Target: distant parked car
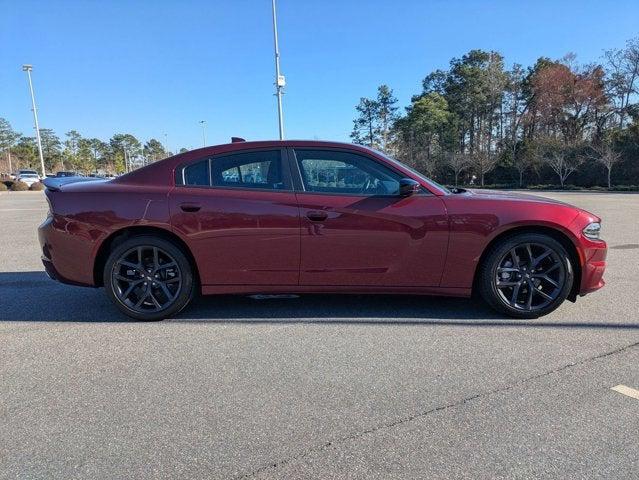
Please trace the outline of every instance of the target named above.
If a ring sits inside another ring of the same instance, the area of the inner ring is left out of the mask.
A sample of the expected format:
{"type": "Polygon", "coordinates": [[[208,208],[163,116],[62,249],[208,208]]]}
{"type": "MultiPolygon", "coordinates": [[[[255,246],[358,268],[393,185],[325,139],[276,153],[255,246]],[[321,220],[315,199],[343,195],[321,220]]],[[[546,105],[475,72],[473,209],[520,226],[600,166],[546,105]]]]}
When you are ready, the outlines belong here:
{"type": "Polygon", "coordinates": [[[37,171],[36,170],[26,169],[18,169],[13,175],[14,178],[16,178],[22,174],[34,174],[39,176],[37,171]]]}
{"type": "Polygon", "coordinates": [[[57,173],[56,171],[55,177],[68,177],[81,176],[79,173],[71,171],[58,171],[57,173]]]}
{"type": "Polygon", "coordinates": [[[36,171],[32,170],[19,170],[16,174],[16,180],[24,183],[31,187],[31,185],[40,181],[40,176],[36,171]]]}

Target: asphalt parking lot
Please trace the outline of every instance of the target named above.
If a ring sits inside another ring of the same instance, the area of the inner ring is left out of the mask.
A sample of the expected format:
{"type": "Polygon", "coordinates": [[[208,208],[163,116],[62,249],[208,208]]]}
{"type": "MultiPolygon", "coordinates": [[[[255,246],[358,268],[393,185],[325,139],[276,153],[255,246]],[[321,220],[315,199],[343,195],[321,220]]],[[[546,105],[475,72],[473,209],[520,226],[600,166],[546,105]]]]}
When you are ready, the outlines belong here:
{"type": "Polygon", "coordinates": [[[310,296],[293,299],[257,300],[241,297],[203,298],[176,319],[157,323],[131,323],[117,313],[102,291],[64,286],[47,279],[40,264],[36,228],[45,215],[46,204],[41,193],[0,193],[0,478],[535,478],[639,478],[639,400],[610,389],[621,384],[639,390],[639,194],[551,193],[545,195],[584,207],[604,218],[604,236],[610,246],[606,289],[562,306],[548,317],[533,321],[508,320],[469,300],[378,296],[310,296]]]}

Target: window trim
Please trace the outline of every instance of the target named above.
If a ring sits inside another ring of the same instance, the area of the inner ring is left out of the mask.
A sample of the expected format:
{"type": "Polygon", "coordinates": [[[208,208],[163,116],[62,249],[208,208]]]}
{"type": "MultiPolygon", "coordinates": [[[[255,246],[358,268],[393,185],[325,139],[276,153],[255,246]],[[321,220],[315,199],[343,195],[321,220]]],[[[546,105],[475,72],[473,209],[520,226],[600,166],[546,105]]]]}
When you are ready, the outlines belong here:
{"type": "Polygon", "coordinates": [[[193,160],[179,165],[175,170],[174,180],[176,188],[214,189],[225,190],[248,191],[291,193],[295,191],[290,166],[287,149],[284,147],[269,147],[253,149],[237,150],[211,155],[193,160]],[[212,162],[221,158],[250,153],[258,153],[261,152],[280,152],[280,164],[282,172],[282,180],[286,188],[280,189],[253,187],[244,187],[228,185],[213,185],[212,178],[212,162]],[[202,161],[208,161],[209,185],[189,185],[185,184],[185,169],[190,166],[202,161]]]}
{"type": "MultiPolygon", "coordinates": [[[[295,151],[329,151],[341,153],[346,153],[363,157],[383,167],[388,169],[399,176],[399,178],[409,178],[402,172],[393,166],[379,160],[374,157],[358,151],[354,151],[346,148],[332,147],[288,147],[290,167],[293,174],[293,183],[297,193],[302,194],[354,197],[374,198],[405,198],[398,195],[376,195],[357,193],[333,192],[317,192],[306,189],[301,171],[300,164],[295,151]]],[[[414,195],[434,195],[422,186],[420,186],[420,191],[414,195]]]]}

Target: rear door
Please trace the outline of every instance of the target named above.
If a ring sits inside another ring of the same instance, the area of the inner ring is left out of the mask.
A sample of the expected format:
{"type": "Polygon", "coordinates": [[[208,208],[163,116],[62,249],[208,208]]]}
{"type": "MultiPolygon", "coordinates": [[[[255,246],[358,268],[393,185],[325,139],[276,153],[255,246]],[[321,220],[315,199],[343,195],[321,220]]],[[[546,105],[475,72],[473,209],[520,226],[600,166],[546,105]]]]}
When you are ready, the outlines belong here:
{"type": "Polygon", "coordinates": [[[290,155],[293,174],[299,183],[297,197],[300,207],[302,229],[301,234],[301,256],[300,285],[411,287],[430,287],[439,285],[447,251],[448,227],[445,206],[440,198],[425,190],[407,197],[398,196],[399,182],[403,175],[389,166],[369,156],[347,150],[295,148],[290,155]]]}
{"type": "Polygon", "coordinates": [[[202,284],[207,285],[297,285],[299,276],[300,248],[300,223],[298,206],[292,187],[290,171],[285,161],[286,149],[249,150],[205,158],[176,169],[176,187],[170,194],[171,225],[188,242],[199,268],[202,284]]]}

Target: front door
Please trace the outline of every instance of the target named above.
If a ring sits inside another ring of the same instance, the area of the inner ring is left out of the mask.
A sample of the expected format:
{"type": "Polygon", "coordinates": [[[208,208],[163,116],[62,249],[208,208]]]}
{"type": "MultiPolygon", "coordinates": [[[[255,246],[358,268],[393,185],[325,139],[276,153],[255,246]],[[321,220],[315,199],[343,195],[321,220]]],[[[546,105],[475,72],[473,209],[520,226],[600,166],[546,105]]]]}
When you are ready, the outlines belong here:
{"type": "Polygon", "coordinates": [[[297,193],[302,225],[300,285],[411,287],[431,287],[439,285],[447,251],[448,229],[445,207],[441,199],[425,190],[407,197],[398,196],[400,173],[368,156],[343,150],[295,149],[292,165],[299,170],[303,190],[297,193]]]}
{"type": "Polygon", "coordinates": [[[300,247],[300,223],[298,206],[292,187],[288,166],[282,159],[284,150],[250,150],[203,159],[192,163],[177,172],[179,183],[170,195],[171,226],[183,237],[187,239],[198,266],[202,285],[297,285],[299,277],[300,247]]]}

